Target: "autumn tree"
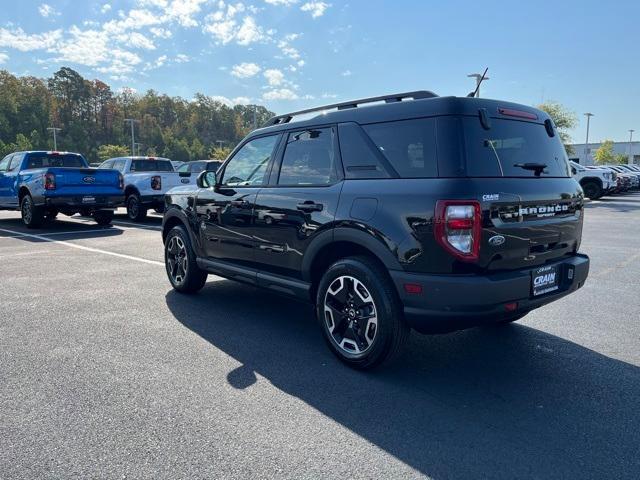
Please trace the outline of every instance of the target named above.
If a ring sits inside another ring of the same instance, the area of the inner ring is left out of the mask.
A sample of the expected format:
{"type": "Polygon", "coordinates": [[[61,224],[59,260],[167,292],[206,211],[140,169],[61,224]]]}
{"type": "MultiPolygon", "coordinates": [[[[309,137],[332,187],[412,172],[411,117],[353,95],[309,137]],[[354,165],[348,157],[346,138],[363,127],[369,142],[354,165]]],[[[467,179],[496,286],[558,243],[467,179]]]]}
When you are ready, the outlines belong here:
{"type": "Polygon", "coordinates": [[[546,112],[552,119],[558,131],[560,137],[565,147],[567,154],[574,154],[574,149],[570,144],[572,140],[569,131],[576,127],[577,123],[577,118],[575,113],[567,109],[560,103],[553,101],[548,101],[537,106],[537,108],[546,112]]]}

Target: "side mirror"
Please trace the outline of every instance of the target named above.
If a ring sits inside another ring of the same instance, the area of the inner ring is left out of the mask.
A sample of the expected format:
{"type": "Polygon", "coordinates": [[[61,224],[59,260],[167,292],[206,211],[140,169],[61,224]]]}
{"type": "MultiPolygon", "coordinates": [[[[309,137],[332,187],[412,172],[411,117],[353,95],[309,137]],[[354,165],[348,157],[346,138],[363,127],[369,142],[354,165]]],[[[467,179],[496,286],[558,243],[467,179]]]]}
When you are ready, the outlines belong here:
{"type": "Polygon", "coordinates": [[[206,188],[215,187],[217,184],[217,177],[216,172],[208,171],[204,170],[198,175],[196,183],[199,188],[206,188]]]}

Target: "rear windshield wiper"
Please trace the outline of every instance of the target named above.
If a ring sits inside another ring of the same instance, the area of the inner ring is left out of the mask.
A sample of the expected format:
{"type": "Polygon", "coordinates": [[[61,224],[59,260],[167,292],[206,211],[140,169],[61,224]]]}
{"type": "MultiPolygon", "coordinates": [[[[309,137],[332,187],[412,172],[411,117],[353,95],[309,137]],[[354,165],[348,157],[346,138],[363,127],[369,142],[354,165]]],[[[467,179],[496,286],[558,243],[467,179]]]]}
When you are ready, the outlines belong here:
{"type": "Polygon", "coordinates": [[[546,169],[548,165],[545,163],[518,163],[514,164],[515,167],[524,168],[522,169],[533,171],[535,176],[540,176],[542,172],[546,169]]]}

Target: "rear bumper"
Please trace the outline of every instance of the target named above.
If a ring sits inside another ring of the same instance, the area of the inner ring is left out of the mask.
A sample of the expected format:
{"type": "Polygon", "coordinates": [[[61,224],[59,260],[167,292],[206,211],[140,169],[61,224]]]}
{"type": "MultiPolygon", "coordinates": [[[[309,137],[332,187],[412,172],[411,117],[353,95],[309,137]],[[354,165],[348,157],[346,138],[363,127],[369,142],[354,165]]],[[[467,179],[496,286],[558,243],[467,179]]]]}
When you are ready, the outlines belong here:
{"type": "Polygon", "coordinates": [[[75,195],[71,196],[44,197],[44,205],[47,207],[52,207],[61,211],[68,210],[73,210],[78,211],[82,209],[98,210],[103,209],[113,209],[123,202],[124,195],[75,195]]]}
{"type": "Polygon", "coordinates": [[[424,333],[446,332],[509,319],[559,299],[575,291],[583,285],[588,275],[589,267],[589,258],[581,253],[570,258],[550,264],[558,265],[561,278],[558,291],[534,297],[531,291],[532,268],[483,276],[437,275],[414,274],[402,271],[390,271],[391,275],[404,306],[405,319],[415,329],[424,333]],[[407,294],[403,285],[407,283],[414,283],[422,285],[422,294],[407,294]],[[505,305],[517,302],[517,309],[507,311],[505,305]]]}

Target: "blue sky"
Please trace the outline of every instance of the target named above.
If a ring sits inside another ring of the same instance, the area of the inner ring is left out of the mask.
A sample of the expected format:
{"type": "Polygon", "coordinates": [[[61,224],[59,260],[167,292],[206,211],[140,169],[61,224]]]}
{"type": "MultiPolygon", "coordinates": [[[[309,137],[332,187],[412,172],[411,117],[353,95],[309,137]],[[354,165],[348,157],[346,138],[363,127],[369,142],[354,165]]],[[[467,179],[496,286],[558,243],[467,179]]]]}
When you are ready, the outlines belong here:
{"type": "Polygon", "coordinates": [[[160,92],[190,98],[198,91],[234,103],[261,102],[277,113],[350,98],[427,88],[441,95],[463,95],[472,90],[473,82],[466,75],[489,67],[489,79],[483,86],[482,95],[533,105],[549,99],[558,101],[580,115],[580,124],[573,133],[574,141],[585,141],[584,111],[593,111],[590,140],[626,140],[631,127],[640,141],[640,38],[638,34],[640,2],[553,1],[517,2],[510,1],[360,0],[260,0],[233,2],[214,0],[49,0],[45,1],[5,0],[0,25],[0,67],[19,75],[50,76],[59,66],[70,66],[89,78],[99,78],[116,88],[130,87],[140,92],[152,88],[160,92]]]}

